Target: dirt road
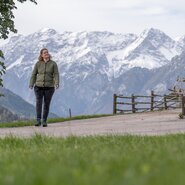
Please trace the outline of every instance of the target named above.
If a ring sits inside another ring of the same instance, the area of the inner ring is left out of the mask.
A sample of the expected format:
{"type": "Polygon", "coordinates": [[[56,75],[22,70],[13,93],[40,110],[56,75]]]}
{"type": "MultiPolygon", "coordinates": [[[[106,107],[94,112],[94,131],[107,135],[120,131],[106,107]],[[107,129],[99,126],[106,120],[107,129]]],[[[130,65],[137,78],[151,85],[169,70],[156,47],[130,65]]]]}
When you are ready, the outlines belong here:
{"type": "Polygon", "coordinates": [[[32,136],[36,134],[42,134],[50,136],[63,137],[71,135],[81,136],[92,135],[123,134],[146,135],[161,135],[175,133],[185,133],[185,119],[179,119],[177,115],[181,112],[180,108],[175,110],[171,110],[156,112],[141,113],[131,114],[119,115],[108,117],[96,118],[90,119],[69,121],[61,123],[57,123],[49,124],[47,128],[33,126],[29,127],[11,128],[0,128],[0,137],[4,137],[11,134],[12,135],[22,137],[28,137],[32,136]]]}

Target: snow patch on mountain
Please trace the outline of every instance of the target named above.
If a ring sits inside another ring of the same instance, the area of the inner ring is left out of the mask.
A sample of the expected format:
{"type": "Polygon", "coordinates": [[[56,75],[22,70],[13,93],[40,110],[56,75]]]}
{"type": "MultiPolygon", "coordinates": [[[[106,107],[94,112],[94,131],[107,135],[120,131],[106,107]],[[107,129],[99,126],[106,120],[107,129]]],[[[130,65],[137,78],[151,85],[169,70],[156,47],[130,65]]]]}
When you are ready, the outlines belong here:
{"type": "Polygon", "coordinates": [[[19,67],[17,66],[21,65],[22,61],[24,57],[24,55],[21,56],[21,57],[17,59],[14,63],[10,64],[6,69],[8,70],[14,67],[14,66],[19,67]]]}
{"type": "Polygon", "coordinates": [[[126,64],[128,64],[129,68],[138,67],[152,69],[157,68],[162,66],[162,63],[160,61],[156,60],[156,58],[152,56],[143,55],[141,54],[139,58],[132,60],[132,62],[126,60],[125,63],[126,64]]]}
{"type": "Polygon", "coordinates": [[[180,52],[175,48],[167,49],[169,48],[164,47],[160,47],[159,50],[165,57],[166,59],[170,60],[175,56],[180,54],[180,52]]]}
{"type": "Polygon", "coordinates": [[[160,83],[156,85],[153,90],[158,94],[161,94],[167,90],[167,86],[166,83],[160,83]]]}

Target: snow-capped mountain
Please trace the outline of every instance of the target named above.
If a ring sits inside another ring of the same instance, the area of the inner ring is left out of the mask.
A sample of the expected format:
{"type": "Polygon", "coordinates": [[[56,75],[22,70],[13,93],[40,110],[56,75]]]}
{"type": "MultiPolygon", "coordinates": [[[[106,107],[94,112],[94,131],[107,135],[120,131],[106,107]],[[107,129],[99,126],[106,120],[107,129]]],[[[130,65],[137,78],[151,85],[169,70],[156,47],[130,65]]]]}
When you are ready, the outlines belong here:
{"type": "Polygon", "coordinates": [[[139,35],[137,39],[121,51],[113,51],[111,54],[111,60],[118,61],[122,64],[120,69],[119,70],[118,76],[120,75],[120,71],[124,71],[131,68],[135,67],[139,67],[151,69],[157,68],[162,66],[166,64],[176,55],[180,54],[182,51],[183,47],[182,47],[175,41],[168,36],[166,34],[159,30],[151,28],[152,29],[145,30],[139,35]],[[112,57],[112,54],[116,55],[112,57]]]}
{"type": "Polygon", "coordinates": [[[73,115],[81,114],[108,113],[112,112],[112,94],[118,92],[127,94],[141,91],[154,73],[155,70],[170,64],[173,57],[181,54],[184,50],[185,43],[182,38],[177,41],[174,40],[161,31],[156,29],[152,29],[145,30],[138,36],[134,34],[117,34],[109,32],[68,32],[58,33],[52,29],[43,29],[27,36],[19,35],[10,38],[8,43],[0,46],[4,53],[6,59],[5,63],[7,67],[7,72],[4,76],[4,83],[5,87],[16,93],[29,102],[34,104],[35,99],[33,91],[28,89],[28,85],[33,67],[37,60],[40,50],[44,47],[48,48],[53,58],[57,63],[59,68],[61,81],[60,89],[55,92],[51,107],[51,111],[61,116],[66,116],[70,107],[73,115]]]}

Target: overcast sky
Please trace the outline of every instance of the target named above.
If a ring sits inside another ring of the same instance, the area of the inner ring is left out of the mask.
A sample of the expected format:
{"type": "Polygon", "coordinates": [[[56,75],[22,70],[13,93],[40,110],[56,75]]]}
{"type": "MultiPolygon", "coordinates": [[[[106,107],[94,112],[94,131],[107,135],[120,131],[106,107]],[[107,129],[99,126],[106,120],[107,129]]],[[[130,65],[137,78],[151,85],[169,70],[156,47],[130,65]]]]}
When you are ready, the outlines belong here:
{"type": "Polygon", "coordinates": [[[92,31],[110,31],[120,33],[134,33],[138,34],[147,28],[151,27],[160,29],[173,38],[180,36],[185,35],[185,0],[177,0],[173,1],[169,0],[38,0],[38,5],[28,2],[23,4],[17,3],[18,8],[15,12],[15,21],[16,27],[19,31],[20,34],[29,34],[44,28],[53,28],[60,32],[67,31],[85,31],[83,30],[92,31]]]}

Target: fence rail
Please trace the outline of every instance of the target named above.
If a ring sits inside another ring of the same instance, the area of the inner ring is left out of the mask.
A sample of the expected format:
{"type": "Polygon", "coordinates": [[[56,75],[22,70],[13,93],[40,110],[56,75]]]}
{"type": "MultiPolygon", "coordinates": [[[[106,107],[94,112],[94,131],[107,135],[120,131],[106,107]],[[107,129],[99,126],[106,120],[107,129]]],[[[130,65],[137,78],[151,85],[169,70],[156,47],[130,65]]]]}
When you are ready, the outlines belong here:
{"type": "Polygon", "coordinates": [[[129,112],[134,113],[139,112],[143,112],[156,110],[163,109],[167,110],[168,109],[173,109],[183,107],[182,114],[184,110],[184,112],[183,116],[185,113],[185,105],[184,107],[185,101],[185,99],[183,95],[175,94],[176,95],[171,94],[167,95],[165,94],[163,95],[155,94],[154,91],[151,91],[151,95],[136,95],[132,94],[131,96],[118,95],[114,94],[113,97],[113,114],[121,113],[125,113],[129,112]],[[184,100],[184,102],[183,104],[182,100],[184,100]]]}

